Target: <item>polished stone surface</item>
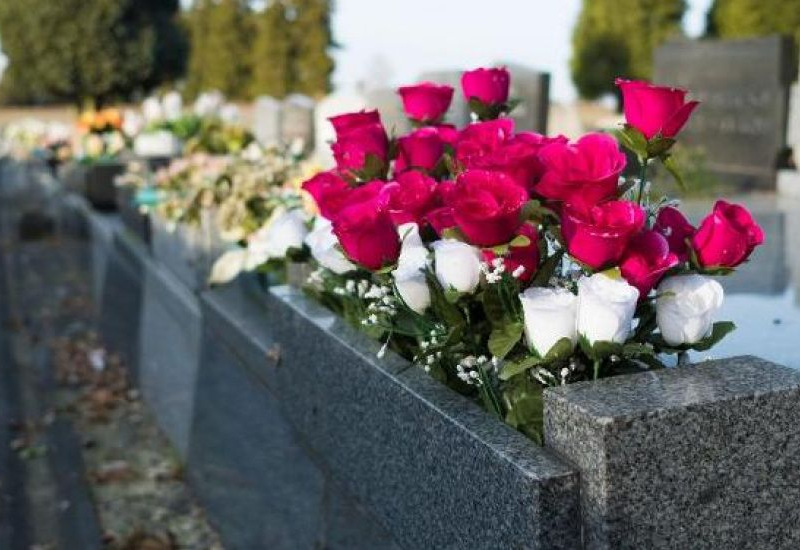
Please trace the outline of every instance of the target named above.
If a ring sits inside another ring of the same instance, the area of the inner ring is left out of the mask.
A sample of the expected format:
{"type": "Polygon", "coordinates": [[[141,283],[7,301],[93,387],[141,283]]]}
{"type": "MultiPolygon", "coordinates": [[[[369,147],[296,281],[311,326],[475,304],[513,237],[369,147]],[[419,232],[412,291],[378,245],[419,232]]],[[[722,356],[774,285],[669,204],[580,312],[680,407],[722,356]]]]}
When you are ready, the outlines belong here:
{"type": "Polygon", "coordinates": [[[172,230],[164,219],[155,214],[151,218],[151,244],[153,257],[163,265],[188,288],[195,290],[207,287],[206,281],[210,270],[210,261],[208,257],[209,244],[207,238],[199,228],[180,223],[172,230]]]}
{"type": "Polygon", "coordinates": [[[99,305],[99,329],[104,341],[109,348],[121,356],[133,380],[138,380],[139,354],[142,306],[144,302],[144,291],[145,275],[150,259],[142,242],[126,231],[118,231],[113,239],[107,269],[102,300],[99,305]]]}
{"type": "Polygon", "coordinates": [[[545,445],[580,469],[584,540],[587,548],[800,548],[800,431],[796,422],[800,414],[800,372],[752,357],[746,356],[679,368],[574,384],[548,390],[545,399],[545,445]]]}
{"type": "Polygon", "coordinates": [[[91,244],[92,290],[92,295],[95,304],[100,304],[102,300],[108,262],[114,236],[122,227],[118,214],[114,213],[104,213],[96,211],[86,205],[85,215],[88,221],[89,236],[91,244]]]}
{"type": "Polygon", "coordinates": [[[266,381],[281,397],[284,410],[316,454],[325,462],[335,480],[383,525],[401,546],[412,548],[506,548],[578,548],[578,479],[573,469],[464,398],[391,353],[381,361],[374,356],[379,346],[297,292],[287,287],[272,288],[269,309],[275,342],[280,342],[280,354],[266,381]]]}
{"type": "Polygon", "coordinates": [[[180,456],[185,458],[188,448],[194,404],[195,383],[200,356],[201,334],[201,312],[197,297],[170,272],[163,266],[154,262],[148,265],[145,275],[139,346],[139,383],[143,396],[154,412],[161,427],[175,446],[180,456]]]}

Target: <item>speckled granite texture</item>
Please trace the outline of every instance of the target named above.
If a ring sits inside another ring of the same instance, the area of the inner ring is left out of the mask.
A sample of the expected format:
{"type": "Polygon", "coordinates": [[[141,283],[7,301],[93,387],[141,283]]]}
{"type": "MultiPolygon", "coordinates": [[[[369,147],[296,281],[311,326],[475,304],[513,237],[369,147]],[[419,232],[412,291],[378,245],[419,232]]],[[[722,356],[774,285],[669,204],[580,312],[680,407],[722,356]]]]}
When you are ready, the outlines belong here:
{"type": "Polygon", "coordinates": [[[92,290],[92,296],[96,304],[101,303],[103,295],[103,287],[105,282],[107,266],[113,240],[115,233],[119,231],[122,226],[118,214],[114,213],[104,213],[92,210],[88,203],[83,202],[84,214],[88,222],[89,236],[91,244],[92,290]]]}
{"type": "Polygon", "coordinates": [[[693,548],[726,549],[800,549],[800,373],[753,357],[739,357],[682,368],[618,377],[597,382],[579,383],[546,391],[545,424],[547,446],[579,468],[581,477],[581,501],[585,547],[591,549],[693,548]]]}
{"type": "Polygon", "coordinates": [[[268,311],[275,341],[280,343],[280,356],[264,372],[266,383],[280,395],[282,409],[334,480],[381,523],[399,545],[406,548],[533,548],[579,548],[578,477],[573,469],[487,413],[391,353],[382,361],[374,356],[379,346],[346,325],[329,312],[289,287],[272,288],[268,311]]]}

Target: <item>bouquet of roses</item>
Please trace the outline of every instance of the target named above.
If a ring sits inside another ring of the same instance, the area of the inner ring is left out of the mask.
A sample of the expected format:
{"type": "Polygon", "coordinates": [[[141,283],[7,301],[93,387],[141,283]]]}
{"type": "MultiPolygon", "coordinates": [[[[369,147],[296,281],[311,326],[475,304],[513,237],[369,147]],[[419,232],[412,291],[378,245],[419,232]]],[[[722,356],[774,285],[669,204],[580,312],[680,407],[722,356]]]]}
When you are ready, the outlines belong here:
{"type": "Polygon", "coordinates": [[[460,85],[473,113],[473,122],[460,130],[444,122],[454,89],[428,82],[398,89],[404,109],[416,128],[405,136],[389,138],[376,111],[363,111],[330,118],[337,135],[332,147],[337,167],[305,181],[304,188],[315,200],[320,214],[305,242],[318,267],[306,285],[321,301],[392,348],[460,392],[478,397],[489,411],[537,440],[541,436],[542,390],[549,386],[663,366],[665,355],[708,349],[735,327],[730,323],[713,321],[724,297],[721,285],[712,277],[729,273],[763,241],[763,233],[745,208],[720,200],[698,227],[692,226],[671,201],[649,188],[647,169],[656,162],[680,178],[669,150],[698,102],[686,102],[686,91],[619,79],[627,123],[615,136],[593,132],[575,141],[516,130],[510,117],[509,74],[503,67],[465,72],[460,85]],[[626,157],[619,144],[629,149],[640,163],[639,177],[625,178],[626,157]]]}

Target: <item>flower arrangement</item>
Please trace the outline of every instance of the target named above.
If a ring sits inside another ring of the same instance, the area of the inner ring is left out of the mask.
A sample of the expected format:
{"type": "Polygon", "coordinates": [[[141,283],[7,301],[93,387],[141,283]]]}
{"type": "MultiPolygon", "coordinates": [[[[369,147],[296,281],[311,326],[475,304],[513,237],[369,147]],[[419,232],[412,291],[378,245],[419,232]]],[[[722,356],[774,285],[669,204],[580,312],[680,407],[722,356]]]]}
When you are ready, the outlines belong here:
{"type": "Polygon", "coordinates": [[[18,159],[40,158],[53,163],[68,161],[72,154],[71,142],[72,134],[70,127],[63,123],[53,121],[47,122],[38,119],[28,118],[12,122],[4,126],[0,135],[0,157],[9,156],[18,159]]]}
{"type": "Polygon", "coordinates": [[[85,164],[108,161],[116,158],[129,147],[129,140],[123,131],[124,121],[122,113],[117,108],[106,108],[98,111],[88,110],[80,114],[77,126],[78,130],[74,143],[75,156],[78,161],[85,164]]]}
{"type": "MultiPolygon", "coordinates": [[[[681,181],[670,150],[698,102],[686,102],[686,91],[618,79],[627,123],[614,135],[592,132],[575,141],[516,130],[508,114],[515,104],[509,97],[509,73],[502,67],[465,72],[460,85],[473,113],[473,122],[460,130],[444,121],[454,89],[428,82],[398,89],[405,112],[416,127],[410,134],[390,139],[376,111],[360,111],[330,118],[337,136],[332,148],[337,168],[311,176],[302,186],[313,198],[319,213],[304,241],[317,268],[306,283],[308,291],[354,324],[410,360],[456,390],[480,400],[488,411],[535,439],[541,439],[542,392],[545,387],[644,369],[663,368],[669,355],[684,357],[689,350],[707,350],[734,328],[731,322],[714,322],[724,294],[714,277],[729,274],[764,240],[762,231],[745,208],[720,200],[697,228],[677,209],[677,203],[659,195],[648,182],[648,166],[660,164],[681,181]],[[638,177],[625,177],[626,157],[619,145],[629,149],[639,162],[638,177]]],[[[298,222],[290,233],[295,246],[301,233],[298,222]]]]}

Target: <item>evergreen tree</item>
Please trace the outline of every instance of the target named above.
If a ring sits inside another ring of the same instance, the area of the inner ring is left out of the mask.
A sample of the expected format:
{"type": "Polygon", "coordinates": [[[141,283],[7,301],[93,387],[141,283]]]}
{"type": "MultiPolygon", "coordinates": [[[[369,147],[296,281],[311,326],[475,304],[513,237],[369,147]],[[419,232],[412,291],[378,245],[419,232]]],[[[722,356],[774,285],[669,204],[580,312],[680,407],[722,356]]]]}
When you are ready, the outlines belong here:
{"type": "Polygon", "coordinates": [[[583,7],[573,34],[573,56],[571,60],[572,78],[582,98],[594,99],[606,93],[615,92],[614,78],[618,76],[641,79],[651,79],[653,54],[657,47],[672,36],[681,34],[681,21],[686,8],[685,0],[583,0],[583,7]]]}
{"type": "Polygon", "coordinates": [[[292,46],[290,79],[292,91],[301,93],[314,97],[321,97],[331,90],[330,79],[335,65],[328,49],[334,46],[330,22],[330,14],[331,4],[329,0],[291,0],[292,12],[292,20],[290,29],[292,46]]]}
{"type": "Polygon", "coordinates": [[[291,35],[289,31],[286,8],[283,2],[273,1],[265,10],[256,16],[256,37],[254,41],[252,55],[252,69],[251,92],[253,97],[264,94],[278,98],[282,98],[288,94],[290,89],[291,35]]]}
{"type": "Polygon", "coordinates": [[[187,65],[186,93],[192,98],[207,88],[206,81],[206,56],[208,49],[206,38],[208,34],[211,14],[213,7],[211,0],[194,0],[191,8],[185,16],[185,24],[188,31],[190,42],[189,55],[187,65]]]}

